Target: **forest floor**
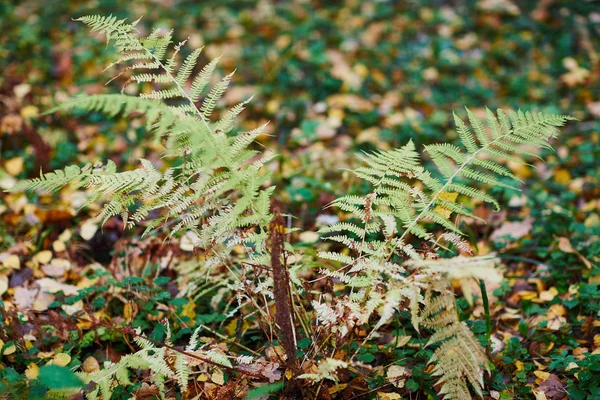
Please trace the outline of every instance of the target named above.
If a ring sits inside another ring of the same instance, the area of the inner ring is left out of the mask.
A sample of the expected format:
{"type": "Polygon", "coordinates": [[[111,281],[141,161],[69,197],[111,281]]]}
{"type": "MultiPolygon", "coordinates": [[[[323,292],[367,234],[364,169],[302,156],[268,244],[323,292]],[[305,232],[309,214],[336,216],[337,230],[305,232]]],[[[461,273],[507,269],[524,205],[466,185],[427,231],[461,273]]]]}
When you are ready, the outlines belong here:
{"type": "MultiPolygon", "coordinates": [[[[295,248],[309,258],[328,246],[316,232],[325,222],[344,218],[326,205],[342,194],[367,192],[346,170],[358,165],[357,152],[396,148],[411,139],[420,146],[458,138],[452,127],[452,111],[462,112],[464,106],[485,117],[485,108],[517,108],[572,115],[581,121],[568,125],[553,145],[555,149],[531,170],[510,164],[511,171],[523,181],[521,193],[495,187],[492,193],[502,200],[503,211],[495,213],[483,205],[473,211],[487,223],[470,224],[468,235],[478,255],[494,253],[502,260],[503,281],[488,285],[492,372],[486,379],[486,399],[600,399],[600,30],[600,7],[592,1],[513,2],[509,1],[425,2],[418,6],[391,1],[197,2],[157,2],[146,0],[124,7],[122,2],[55,2],[51,8],[41,1],[5,2],[0,7],[3,30],[0,43],[0,189],[9,189],[19,181],[67,165],[112,160],[122,169],[134,169],[140,157],[161,164],[161,151],[141,125],[121,120],[109,121],[96,114],[73,116],[40,115],[59,102],[81,93],[102,93],[120,88],[116,81],[105,87],[111,75],[101,72],[114,58],[111,50],[70,18],[86,14],[112,14],[133,20],[143,15],[142,25],[172,28],[193,47],[203,47],[204,62],[220,55],[222,71],[238,70],[223,103],[233,105],[253,94],[240,128],[245,131],[270,121],[267,134],[258,138],[257,148],[267,148],[279,155],[271,164],[277,199],[292,226],[300,230],[289,236],[295,248]]],[[[226,348],[240,345],[270,362],[269,345],[250,315],[224,319],[223,307],[235,294],[219,292],[196,298],[177,295],[187,283],[180,267],[196,258],[186,237],[165,240],[166,233],[141,239],[143,229],[123,230],[122,221],[113,217],[102,229],[94,217],[98,207],[84,207],[86,192],[65,190],[49,197],[31,193],[0,194],[0,391],[15,393],[37,376],[37,370],[48,363],[71,368],[108,359],[114,361],[133,348],[125,327],[140,328],[151,339],[164,343],[168,320],[174,343],[186,342],[195,326],[205,325],[204,339],[226,348]]],[[[373,366],[368,375],[350,374],[337,384],[327,383],[320,393],[321,398],[390,398],[436,398],[428,354],[418,343],[415,330],[398,326],[388,329],[395,341],[371,346],[360,353],[359,361],[373,366]],[[411,372],[401,384],[390,386],[385,379],[390,359],[405,361],[411,372]]],[[[484,343],[486,334],[485,311],[478,290],[473,305],[459,296],[460,315],[484,343]]],[[[215,373],[198,377],[198,394],[218,391],[230,378],[215,373]]],[[[142,398],[152,398],[154,391],[140,376],[135,386],[121,389],[142,398]]],[[[311,340],[297,343],[302,354],[311,340]]],[[[282,377],[274,366],[270,377],[282,377]]]]}

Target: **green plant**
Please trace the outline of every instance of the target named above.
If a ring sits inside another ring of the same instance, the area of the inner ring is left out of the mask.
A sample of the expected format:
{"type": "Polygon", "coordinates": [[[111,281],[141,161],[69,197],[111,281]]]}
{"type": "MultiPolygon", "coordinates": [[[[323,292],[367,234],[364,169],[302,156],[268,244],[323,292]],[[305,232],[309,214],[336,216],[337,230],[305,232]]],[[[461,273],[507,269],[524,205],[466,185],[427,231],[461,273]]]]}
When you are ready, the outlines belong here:
{"type": "Polygon", "coordinates": [[[494,256],[465,257],[461,256],[451,259],[438,259],[437,250],[443,241],[465,253],[472,253],[456,223],[450,220],[450,216],[477,218],[466,206],[477,201],[491,203],[498,209],[500,205],[494,198],[471,183],[510,187],[498,177],[517,178],[498,161],[522,162],[519,156],[538,156],[522,148],[524,144],[547,149],[549,139],[556,137],[558,128],[572,118],[567,116],[498,111],[496,115],[487,109],[488,131],[480,120],[467,109],[471,129],[455,114],[455,124],[464,148],[445,143],[426,146],[425,150],[437,167],[437,177],[423,167],[412,141],[400,149],[375,153],[362,157],[366,165],[355,170],[354,174],[372,184],[373,191],[365,196],[345,196],[333,201],[334,205],[358,218],[360,222],[341,222],[322,229],[322,234],[338,233],[326,238],[344,244],[353,255],[336,252],[321,252],[320,257],[344,264],[335,270],[321,269],[323,274],[340,280],[353,290],[347,299],[334,299],[332,306],[315,302],[319,320],[334,326],[340,324],[337,334],[343,336],[348,333],[348,320],[339,321],[342,315],[350,315],[350,325],[364,325],[379,308],[379,320],[363,343],[399,309],[410,310],[412,324],[417,330],[420,325],[435,330],[428,343],[443,342],[430,360],[436,364],[434,372],[443,384],[440,393],[451,399],[470,399],[467,381],[480,396],[483,389],[483,368],[487,369],[487,360],[483,350],[469,329],[459,320],[451,287],[451,279],[459,279],[465,294],[470,299],[470,279],[500,278],[494,268],[494,256]],[[418,254],[410,238],[431,243],[427,254],[418,254]],[[436,226],[443,228],[436,235],[432,229],[436,226]]]}
{"type": "Polygon", "coordinates": [[[199,107],[195,106],[214,74],[218,59],[212,61],[190,79],[201,50],[193,51],[178,67],[178,58],[183,42],[175,46],[171,56],[166,57],[171,41],[171,34],[162,35],[157,29],[146,37],[139,36],[135,28],[138,21],[129,24],[114,17],[85,16],[77,19],[105,36],[107,41],[112,41],[120,58],[110,65],[130,64],[124,71],[131,74],[126,84],[134,83],[160,85],[161,89],[133,96],[122,94],[109,94],[86,96],[63,103],[49,112],[66,111],[74,109],[104,113],[108,115],[139,113],[144,116],[148,128],[165,146],[165,157],[179,161],[180,165],[159,172],[148,160],[140,160],[141,168],[132,171],[118,172],[112,160],[105,165],[69,166],[18,185],[11,190],[34,189],[55,191],[67,185],[92,188],[91,202],[106,200],[100,216],[104,222],[113,216],[120,216],[128,227],[136,226],[154,210],[165,210],[161,216],[150,221],[145,232],[168,225],[172,236],[183,230],[194,232],[198,238],[197,247],[209,248],[218,255],[217,247],[240,240],[238,229],[267,223],[270,219],[269,199],[274,187],[260,189],[270,177],[260,169],[268,160],[268,156],[254,160],[256,152],[247,148],[263,131],[264,126],[249,132],[229,137],[236,117],[242,112],[247,101],[235,106],[215,122],[210,119],[218,100],[223,96],[233,74],[227,75],[207,92],[199,107]]]}

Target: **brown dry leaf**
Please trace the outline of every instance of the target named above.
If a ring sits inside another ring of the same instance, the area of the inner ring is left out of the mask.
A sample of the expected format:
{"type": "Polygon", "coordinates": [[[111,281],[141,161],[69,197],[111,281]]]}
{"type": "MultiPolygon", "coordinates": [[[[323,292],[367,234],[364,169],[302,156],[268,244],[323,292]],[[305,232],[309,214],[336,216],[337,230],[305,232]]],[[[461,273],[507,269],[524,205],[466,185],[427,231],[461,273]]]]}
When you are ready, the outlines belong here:
{"type": "Polygon", "coordinates": [[[32,310],[39,312],[48,310],[50,304],[55,300],[55,296],[51,294],[45,293],[39,293],[36,298],[32,306],[32,310]]]}
{"type": "Polygon", "coordinates": [[[572,87],[585,82],[590,74],[590,71],[586,69],[579,66],[576,60],[571,57],[567,57],[563,59],[563,66],[569,71],[562,75],[561,79],[567,86],[572,87]]]}
{"type": "Polygon", "coordinates": [[[98,361],[92,356],[88,356],[84,361],[82,365],[82,368],[84,372],[89,373],[96,371],[98,371],[100,368],[98,361]]]}
{"type": "Polygon", "coordinates": [[[546,400],[548,399],[543,391],[539,391],[533,390],[534,396],[535,396],[535,400],[546,400]]]}
{"type": "Polygon", "coordinates": [[[595,117],[600,117],[600,101],[596,102],[593,102],[589,103],[586,105],[590,113],[595,117]]]}
{"type": "Polygon", "coordinates": [[[29,289],[27,288],[19,287],[15,289],[13,297],[13,301],[18,310],[23,311],[30,309],[34,302],[37,294],[38,290],[29,289]]]}
{"type": "Polygon", "coordinates": [[[565,396],[565,387],[556,374],[550,374],[548,378],[543,382],[539,386],[539,390],[545,393],[545,395],[551,399],[557,399],[561,398],[565,396]]]}
{"type": "Polygon", "coordinates": [[[82,310],[83,308],[83,302],[80,300],[71,305],[67,304],[62,304],[60,309],[64,310],[67,315],[71,316],[76,313],[82,310]]]}
{"type": "Polygon", "coordinates": [[[41,268],[44,273],[49,276],[55,277],[59,277],[64,275],[66,271],[70,269],[71,265],[69,260],[59,258],[55,258],[48,264],[43,265],[41,268]]]}
{"type": "Polygon", "coordinates": [[[565,253],[576,254],[588,269],[592,269],[592,263],[576,250],[573,247],[569,239],[565,237],[557,237],[559,249],[565,253]]]}
{"type": "Polygon", "coordinates": [[[319,240],[319,234],[315,232],[311,231],[305,231],[301,233],[300,232],[299,239],[300,241],[306,243],[313,243],[319,240]]]}
{"type": "Polygon", "coordinates": [[[554,287],[553,287],[549,289],[550,290],[540,292],[539,297],[539,299],[535,299],[534,301],[541,302],[549,302],[553,300],[558,294],[558,290],[554,287]]]}
{"type": "Polygon", "coordinates": [[[529,234],[532,228],[533,219],[529,217],[522,221],[511,222],[507,222],[503,223],[501,227],[497,229],[491,234],[490,239],[496,242],[503,242],[505,243],[509,241],[506,237],[509,236],[514,239],[518,239],[523,237],[529,234]]]}
{"type": "Polygon", "coordinates": [[[548,320],[548,326],[547,324],[548,329],[554,330],[558,330],[567,322],[565,317],[566,313],[565,307],[561,304],[554,304],[549,308],[547,316],[548,320]]]}

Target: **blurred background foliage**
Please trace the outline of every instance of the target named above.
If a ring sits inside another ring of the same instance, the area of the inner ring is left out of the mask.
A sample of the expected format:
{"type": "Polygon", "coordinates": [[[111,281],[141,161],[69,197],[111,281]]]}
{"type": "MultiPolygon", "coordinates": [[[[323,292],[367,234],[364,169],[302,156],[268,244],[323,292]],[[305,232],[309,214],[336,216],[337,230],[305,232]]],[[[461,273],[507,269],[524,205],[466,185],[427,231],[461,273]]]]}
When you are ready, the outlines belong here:
{"type": "MultiPolygon", "coordinates": [[[[143,16],[141,27],[177,28],[178,41],[188,38],[189,49],[204,46],[204,62],[220,55],[223,72],[237,69],[234,86],[224,101],[230,104],[254,94],[255,98],[245,115],[245,129],[270,120],[270,137],[261,138],[263,144],[281,154],[277,167],[289,201],[315,210],[329,200],[325,193],[348,192],[348,182],[340,188],[339,169],[349,163],[348,156],[359,150],[395,147],[412,138],[417,144],[453,140],[450,113],[466,106],[482,113],[485,106],[569,113],[588,123],[576,127],[587,132],[596,131],[599,112],[598,55],[600,13],[597,1],[568,1],[511,2],[507,0],[456,1],[182,1],[127,1],[57,1],[50,4],[39,1],[8,1],[0,5],[3,36],[0,40],[1,93],[4,113],[18,116],[4,121],[2,132],[11,131],[11,124],[19,124],[18,117],[34,127],[28,136],[41,137],[24,141],[3,135],[2,159],[24,156],[25,164],[18,178],[35,176],[40,166],[53,169],[92,158],[112,156],[120,164],[132,162],[152,146],[135,146],[147,137],[140,127],[119,124],[98,128],[100,116],[89,116],[77,125],[55,117],[31,118],[70,95],[109,91],[101,84],[111,78],[111,71],[101,72],[115,55],[70,19],[85,14],[109,14],[134,19],[143,16]],[[37,147],[21,154],[25,143],[37,147]]],[[[589,173],[585,163],[573,164],[575,174],[589,173]]],[[[595,156],[588,140],[584,154],[590,161],[595,156]]]]}

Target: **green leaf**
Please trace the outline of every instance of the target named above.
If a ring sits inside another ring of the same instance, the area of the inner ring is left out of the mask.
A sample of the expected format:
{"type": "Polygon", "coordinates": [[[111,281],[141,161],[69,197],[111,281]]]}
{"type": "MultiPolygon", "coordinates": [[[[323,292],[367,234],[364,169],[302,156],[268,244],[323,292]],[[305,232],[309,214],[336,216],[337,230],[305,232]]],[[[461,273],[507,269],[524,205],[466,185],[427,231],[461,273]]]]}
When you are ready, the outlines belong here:
{"type": "Polygon", "coordinates": [[[298,348],[303,349],[307,348],[310,344],[311,342],[310,338],[304,338],[300,340],[299,340],[297,344],[298,348]]]}
{"type": "Polygon", "coordinates": [[[369,353],[363,353],[365,354],[361,354],[356,357],[357,359],[358,360],[362,362],[369,363],[375,360],[375,356],[373,354],[369,353]]]}
{"type": "Polygon", "coordinates": [[[266,395],[277,392],[283,389],[284,385],[284,382],[277,382],[270,384],[259,387],[248,391],[246,398],[246,400],[258,399],[266,395]]]}
{"type": "Polygon", "coordinates": [[[51,389],[79,388],[83,387],[83,383],[69,368],[53,365],[49,365],[41,368],[40,367],[38,381],[51,389]]]}
{"type": "Polygon", "coordinates": [[[406,388],[409,390],[415,391],[419,388],[419,384],[414,380],[413,379],[409,379],[406,383],[406,388]]]}

